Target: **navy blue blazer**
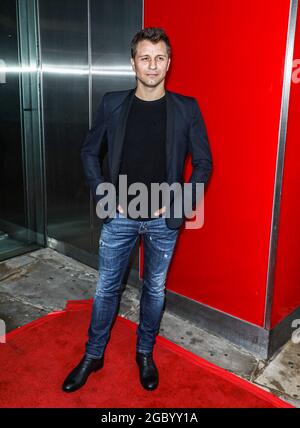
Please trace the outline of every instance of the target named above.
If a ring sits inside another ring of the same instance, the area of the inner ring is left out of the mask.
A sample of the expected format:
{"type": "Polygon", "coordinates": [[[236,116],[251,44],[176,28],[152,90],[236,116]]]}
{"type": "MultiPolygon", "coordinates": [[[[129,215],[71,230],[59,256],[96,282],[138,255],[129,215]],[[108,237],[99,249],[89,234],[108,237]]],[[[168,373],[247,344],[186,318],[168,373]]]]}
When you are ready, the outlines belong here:
{"type": "MultiPolygon", "coordinates": [[[[99,184],[108,181],[117,186],[119,175],[121,160],[122,147],[125,135],[127,118],[136,88],[128,90],[109,92],[105,93],[98,107],[96,115],[91,128],[87,134],[81,149],[81,156],[86,182],[90,188],[96,203],[105,195],[96,195],[96,189],[99,184]],[[105,138],[107,142],[108,160],[110,178],[104,178],[99,161],[99,154],[105,138]]],[[[166,180],[169,185],[173,183],[184,183],[183,173],[186,156],[190,152],[192,161],[192,173],[189,179],[189,183],[207,183],[212,169],[212,159],[205,124],[196,99],[166,90],[167,123],[166,128],[166,169],[167,175],[166,180]]],[[[184,212],[181,218],[174,218],[170,209],[170,218],[166,217],[166,224],[171,229],[178,229],[184,221],[184,212]]],[[[105,223],[110,221],[114,218],[110,216],[103,219],[105,223]]],[[[193,208],[197,201],[193,191],[193,208]]],[[[171,206],[174,201],[171,191],[171,206]]]]}

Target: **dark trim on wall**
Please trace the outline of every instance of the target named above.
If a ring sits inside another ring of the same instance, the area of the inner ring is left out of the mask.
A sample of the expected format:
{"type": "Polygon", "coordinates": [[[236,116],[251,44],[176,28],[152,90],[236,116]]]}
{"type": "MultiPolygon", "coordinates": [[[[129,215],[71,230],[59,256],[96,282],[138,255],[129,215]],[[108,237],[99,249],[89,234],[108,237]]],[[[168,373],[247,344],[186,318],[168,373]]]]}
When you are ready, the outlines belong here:
{"type": "Polygon", "coordinates": [[[294,320],[298,320],[298,323],[296,323],[299,327],[300,323],[300,305],[291,313],[280,322],[270,331],[269,346],[268,354],[272,356],[288,341],[291,340],[293,332],[294,332],[296,327],[293,327],[292,324],[294,320]]]}
{"type": "Polygon", "coordinates": [[[235,317],[208,306],[201,303],[180,295],[171,291],[167,291],[167,301],[166,308],[175,314],[196,325],[199,327],[228,340],[232,343],[243,348],[257,357],[265,360],[271,358],[286,342],[290,340],[295,329],[292,325],[292,321],[296,319],[300,319],[300,307],[297,308],[283,320],[273,329],[269,331],[264,328],[235,317]]]}
{"type": "MultiPolygon", "coordinates": [[[[290,339],[295,328],[292,327],[292,321],[298,318],[300,323],[300,307],[299,307],[278,324],[275,328],[270,331],[262,327],[230,315],[170,290],[166,290],[166,304],[165,309],[200,328],[205,330],[212,334],[219,336],[244,349],[258,358],[265,360],[270,358],[290,339]]],[[[126,279],[127,283],[141,290],[143,281],[139,279],[139,272],[132,269],[126,279]]]]}

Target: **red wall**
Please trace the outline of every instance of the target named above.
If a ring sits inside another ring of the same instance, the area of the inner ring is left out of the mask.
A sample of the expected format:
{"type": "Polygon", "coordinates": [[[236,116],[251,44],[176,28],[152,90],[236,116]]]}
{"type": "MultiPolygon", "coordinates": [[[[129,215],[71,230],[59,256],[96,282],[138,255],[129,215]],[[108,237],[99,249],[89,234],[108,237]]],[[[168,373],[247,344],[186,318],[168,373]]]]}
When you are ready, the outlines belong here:
{"type": "MultiPolygon", "coordinates": [[[[300,155],[300,68],[298,64],[294,71],[299,82],[291,84],[290,102],[289,111],[285,155],[280,219],[278,231],[278,244],[275,277],[274,299],[272,317],[272,326],[276,325],[278,322],[300,305],[300,197],[300,173],[299,163],[300,155]]],[[[300,6],[298,10],[294,55],[294,59],[300,59],[300,6]]]]}
{"type": "MultiPolygon", "coordinates": [[[[167,288],[188,297],[242,319],[258,325],[263,325],[270,229],[283,74],[289,7],[289,0],[254,0],[250,1],[230,0],[189,0],[184,2],[173,0],[144,0],[144,26],[162,26],[168,32],[173,49],[173,58],[167,84],[167,89],[196,97],[205,120],[212,150],[214,170],[205,197],[205,221],[202,229],[183,229],[179,237],[166,284],[167,288]]],[[[186,167],[186,181],[192,171],[189,157],[186,167]]],[[[280,286],[276,295],[280,296],[280,286]]]]}

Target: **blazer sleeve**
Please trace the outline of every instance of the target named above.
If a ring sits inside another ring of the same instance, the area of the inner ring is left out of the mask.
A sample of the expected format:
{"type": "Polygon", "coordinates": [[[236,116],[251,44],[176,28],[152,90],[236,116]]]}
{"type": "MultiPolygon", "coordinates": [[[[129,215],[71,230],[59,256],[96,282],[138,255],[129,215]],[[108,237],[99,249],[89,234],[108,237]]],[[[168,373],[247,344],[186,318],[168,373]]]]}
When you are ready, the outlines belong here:
{"type": "Polygon", "coordinates": [[[189,135],[189,150],[192,160],[192,172],[188,182],[192,183],[192,205],[194,210],[197,202],[196,198],[196,183],[204,183],[204,188],[206,185],[212,172],[212,157],[207,134],[206,128],[203,117],[200,111],[197,100],[193,97],[193,111],[190,124],[189,135]]]}
{"type": "Polygon", "coordinates": [[[81,158],[86,182],[90,189],[96,202],[97,202],[104,196],[96,195],[96,189],[99,184],[105,181],[100,165],[99,158],[101,147],[106,137],[107,128],[106,95],[105,93],[97,109],[97,111],[92,126],[86,136],[81,149],[81,158]]]}

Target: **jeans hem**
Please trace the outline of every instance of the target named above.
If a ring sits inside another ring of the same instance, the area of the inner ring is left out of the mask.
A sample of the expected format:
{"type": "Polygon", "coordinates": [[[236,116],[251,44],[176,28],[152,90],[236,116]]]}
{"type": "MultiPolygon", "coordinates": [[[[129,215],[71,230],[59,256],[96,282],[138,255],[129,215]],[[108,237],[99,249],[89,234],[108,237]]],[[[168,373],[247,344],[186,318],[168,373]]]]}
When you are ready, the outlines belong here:
{"type": "Polygon", "coordinates": [[[103,354],[99,355],[101,356],[97,356],[87,353],[86,351],[85,354],[86,356],[94,359],[98,359],[102,357],[103,354]]]}
{"type": "Polygon", "coordinates": [[[153,350],[142,350],[136,349],[137,354],[138,353],[141,353],[146,354],[153,353],[153,350]]]}

